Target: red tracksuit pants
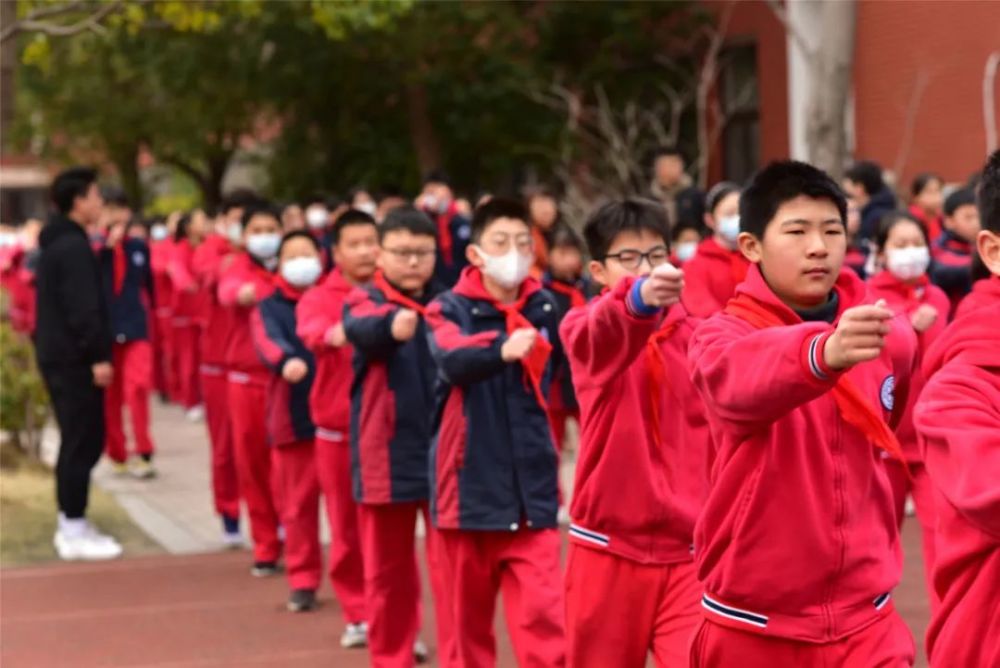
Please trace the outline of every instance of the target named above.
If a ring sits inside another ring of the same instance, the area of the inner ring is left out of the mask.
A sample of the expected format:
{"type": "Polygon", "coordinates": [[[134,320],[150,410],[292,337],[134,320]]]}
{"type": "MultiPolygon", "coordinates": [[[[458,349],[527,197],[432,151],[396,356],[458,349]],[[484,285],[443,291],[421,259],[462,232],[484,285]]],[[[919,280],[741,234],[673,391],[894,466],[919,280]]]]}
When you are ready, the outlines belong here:
{"type": "Polygon", "coordinates": [[[497,664],[493,621],[497,594],[502,593],[507,627],[520,668],[557,668],[565,665],[564,603],[561,589],[562,577],[560,566],[560,535],[557,529],[521,530],[511,532],[448,530],[439,531],[447,555],[453,596],[454,636],[457,647],[459,665],[465,668],[492,668],[497,664]]]}
{"type": "Polygon", "coordinates": [[[896,516],[901,528],[905,517],[905,501],[908,493],[912,494],[918,518],[921,527],[925,582],[933,613],[941,602],[933,585],[932,571],[935,558],[935,534],[936,516],[935,509],[937,493],[923,463],[908,463],[905,468],[902,463],[894,459],[885,459],[885,465],[894,496],[896,516]]]}
{"type": "Polygon", "coordinates": [[[364,570],[361,545],[358,504],[353,500],[350,455],[350,448],[345,436],[348,429],[338,430],[317,429],[315,448],[316,470],[327,514],[331,536],[328,571],[333,589],[347,622],[352,624],[366,621],[364,570]]]}
{"type": "Polygon", "coordinates": [[[189,409],[201,404],[201,393],[199,368],[200,364],[200,343],[201,329],[200,325],[192,324],[189,318],[175,319],[172,335],[172,339],[177,377],[178,400],[182,407],[189,409]],[[182,322],[186,324],[176,324],[182,322]]]}
{"type": "Polygon", "coordinates": [[[225,370],[220,366],[201,364],[201,384],[204,394],[206,419],[211,445],[211,471],[214,506],[219,515],[237,519],[240,513],[239,502],[239,491],[228,397],[228,383],[225,370]]]}
{"type": "Polygon", "coordinates": [[[320,491],[317,475],[313,440],[282,445],[275,448],[275,462],[282,492],[281,518],[285,533],[284,553],[286,571],[290,589],[300,589],[317,590],[321,581],[322,557],[319,534],[319,513],[320,491]]]}
{"type": "Polygon", "coordinates": [[[574,668],[600,668],[611,666],[618,668],[642,668],[647,665],[647,656],[651,651],[658,668],[669,668],[686,665],[691,638],[700,619],[700,599],[702,591],[693,561],[670,564],[642,564],[611,554],[570,543],[565,584],[568,665],[574,668]]]}
{"type": "Polygon", "coordinates": [[[255,561],[266,562],[277,561],[281,553],[281,542],[278,535],[279,523],[280,486],[272,464],[273,449],[268,446],[264,410],[267,400],[267,386],[258,380],[247,379],[246,374],[229,372],[228,394],[235,455],[240,494],[247,506],[255,561]]]}
{"type": "Polygon", "coordinates": [[[771,668],[788,666],[798,668],[858,667],[862,668],[902,668],[912,666],[915,658],[915,647],[912,635],[905,623],[890,604],[886,613],[874,623],[855,633],[836,642],[819,644],[763,635],[722,626],[707,619],[701,621],[693,638],[690,651],[690,668],[716,668],[722,666],[738,666],[742,668],[771,668]]]}
{"type": "Polygon", "coordinates": [[[157,390],[172,401],[176,402],[178,397],[177,378],[174,366],[174,358],[172,342],[172,315],[169,308],[158,308],[152,321],[154,325],[154,379],[156,383],[157,390]]]}
{"type": "Polygon", "coordinates": [[[108,457],[114,461],[122,463],[127,460],[126,440],[123,428],[122,407],[126,406],[130,416],[136,450],[139,455],[152,455],[154,449],[149,430],[149,396],[152,383],[152,349],[148,340],[138,340],[115,344],[112,349],[112,364],[114,373],[111,385],[106,388],[104,410],[106,423],[105,448],[108,457]]]}
{"type": "Polygon", "coordinates": [[[455,665],[454,622],[450,607],[449,578],[452,574],[442,553],[439,535],[429,524],[427,501],[376,505],[360,504],[359,511],[369,631],[368,644],[373,668],[408,668],[414,665],[413,646],[422,625],[421,590],[415,543],[416,516],[422,513],[427,531],[426,543],[428,567],[435,607],[439,665],[448,668],[455,665]]]}

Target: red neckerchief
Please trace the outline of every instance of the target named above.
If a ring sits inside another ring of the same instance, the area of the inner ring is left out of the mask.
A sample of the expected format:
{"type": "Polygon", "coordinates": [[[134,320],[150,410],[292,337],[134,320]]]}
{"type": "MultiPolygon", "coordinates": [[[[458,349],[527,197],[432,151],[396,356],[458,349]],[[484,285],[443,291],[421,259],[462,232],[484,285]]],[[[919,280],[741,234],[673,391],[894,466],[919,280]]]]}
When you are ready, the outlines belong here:
{"type": "Polygon", "coordinates": [[[125,278],[127,270],[127,260],[124,245],[124,238],[112,247],[112,267],[113,289],[115,296],[120,295],[124,286],[125,278]]]}
{"type": "MultiPolygon", "coordinates": [[[[502,304],[490,295],[483,284],[481,270],[471,266],[463,269],[458,282],[453,290],[456,294],[472,299],[485,301],[504,315],[507,335],[511,334],[518,329],[534,327],[521,312],[531,297],[542,288],[541,283],[536,279],[529,277],[521,284],[517,301],[511,304],[502,304]]],[[[541,382],[552,348],[551,344],[539,335],[527,357],[521,360],[522,366],[539,404],[544,409],[548,406],[541,389],[541,382]]]]}
{"type": "Polygon", "coordinates": [[[458,213],[455,201],[451,201],[444,213],[438,215],[436,219],[438,231],[438,242],[445,265],[452,266],[454,263],[452,256],[453,248],[453,241],[450,228],[451,222],[458,213]]]}
{"type": "Polygon", "coordinates": [[[290,283],[279,273],[275,275],[274,280],[275,289],[292,302],[298,302],[307,289],[312,286],[300,287],[295,286],[290,283]]]}
{"type": "Polygon", "coordinates": [[[426,315],[426,307],[400,292],[387,281],[380,269],[374,276],[373,281],[374,286],[382,292],[388,301],[416,312],[422,316],[426,315]]]}
{"type": "MultiPolygon", "coordinates": [[[[890,428],[844,373],[837,381],[832,390],[834,400],[843,419],[860,431],[873,443],[887,452],[901,462],[905,462],[901,446],[890,428]]],[[[780,326],[799,324],[798,318],[788,309],[779,310],[746,292],[739,291],[727,304],[723,311],[747,322],[758,329],[780,326]]]]}
{"type": "Polygon", "coordinates": [[[580,289],[574,285],[566,283],[553,277],[546,286],[550,289],[566,296],[570,298],[570,308],[574,308],[586,305],[587,301],[584,295],[580,289]]]}

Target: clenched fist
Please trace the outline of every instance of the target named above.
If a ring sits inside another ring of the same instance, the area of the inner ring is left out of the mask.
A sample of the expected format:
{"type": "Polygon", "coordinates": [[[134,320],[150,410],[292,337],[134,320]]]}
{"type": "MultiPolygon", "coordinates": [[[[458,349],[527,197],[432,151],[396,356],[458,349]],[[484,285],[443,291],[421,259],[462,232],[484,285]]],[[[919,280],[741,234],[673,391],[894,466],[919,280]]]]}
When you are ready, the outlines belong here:
{"type": "Polygon", "coordinates": [[[649,306],[658,307],[667,307],[679,302],[684,283],[683,278],[683,272],[670,264],[666,263],[655,268],[643,283],[640,292],[643,303],[649,306]]]}
{"type": "Polygon", "coordinates": [[[344,346],[347,341],[343,323],[338,323],[330,328],[327,332],[325,341],[328,346],[337,348],[344,346]]]}
{"type": "Polygon", "coordinates": [[[308,367],[305,361],[299,358],[291,358],[285,362],[282,368],[282,376],[288,383],[295,384],[300,382],[308,375],[308,367]]]}
{"type": "Polygon", "coordinates": [[[250,283],[246,283],[240,287],[237,293],[237,303],[242,306],[250,306],[256,302],[256,290],[254,284],[250,283]]]}
{"type": "Polygon", "coordinates": [[[912,324],[915,330],[919,333],[924,332],[935,323],[939,316],[938,310],[929,304],[922,304],[913,312],[910,318],[912,324]]]}
{"type": "Polygon", "coordinates": [[[501,353],[502,359],[506,362],[513,362],[522,360],[529,354],[535,344],[538,333],[534,328],[521,328],[512,332],[501,348],[501,353]]]}
{"type": "Polygon", "coordinates": [[[397,312],[392,320],[391,331],[393,338],[400,342],[404,342],[412,339],[415,334],[419,320],[419,315],[413,310],[405,308],[401,308],[397,312]]]}
{"type": "Polygon", "coordinates": [[[889,320],[894,316],[891,311],[885,307],[885,300],[880,300],[874,305],[863,305],[846,310],[842,316],[833,335],[827,340],[824,350],[824,360],[829,367],[839,371],[878,357],[885,345],[885,338],[890,330],[889,320]]]}

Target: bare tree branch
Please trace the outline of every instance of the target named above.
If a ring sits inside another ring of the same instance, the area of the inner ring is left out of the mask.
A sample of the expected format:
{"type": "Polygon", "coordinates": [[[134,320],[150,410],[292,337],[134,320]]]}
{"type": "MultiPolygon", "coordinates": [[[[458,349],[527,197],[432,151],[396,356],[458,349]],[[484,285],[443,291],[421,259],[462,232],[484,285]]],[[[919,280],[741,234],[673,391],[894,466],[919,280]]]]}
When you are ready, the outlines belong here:
{"type": "MultiPolygon", "coordinates": [[[[78,22],[70,24],[62,24],[49,20],[54,17],[76,12],[91,4],[82,0],[40,8],[30,13],[22,19],[8,25],[0,33],[0,44],[22,32],[39,32],[47,35],[64,37],[86,32],[105,33],[105,28],[100,24],[104,19],[124,7],[124,0],[116,0],[104,4],[91,14],[78,22]]],[[[136,0],[143,3],[150,0],[136,0]]]]}
{"type": "Polygon", "coordinates": [[[905,111],[902,135],[893,168],[893,173],[897,179],[903,172],[908,161],[910,151],[912,147],[916,121],[922,98],[933,76],[925,69],[921,69],[916,76],[905,111]]]}
{"type": "Polygon", "coordinates": [[[809,58],[813,57],[814,52],[797,28],[793,25],[781,0],[766,0],[766,3],[774,15],[783,25],[787,34],[792,38],[798,48],[809,58]]]}

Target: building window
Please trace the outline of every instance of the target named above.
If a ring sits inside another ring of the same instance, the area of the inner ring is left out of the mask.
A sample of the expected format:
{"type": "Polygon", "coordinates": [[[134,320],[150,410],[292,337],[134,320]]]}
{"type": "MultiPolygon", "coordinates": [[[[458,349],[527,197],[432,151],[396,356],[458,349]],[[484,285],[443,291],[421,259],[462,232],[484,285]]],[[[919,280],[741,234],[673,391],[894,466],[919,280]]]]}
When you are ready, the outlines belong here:
{"type": "Polygon", "coordinates": [[[747,181],[758,168],[760,160],[760,113],[756,44],[742,44],[724,49],[720,59],[723,64],[720,74],[720,84],[719,91],[724,121],[723,135],[724,179],[740,183],[747,181]]]}

